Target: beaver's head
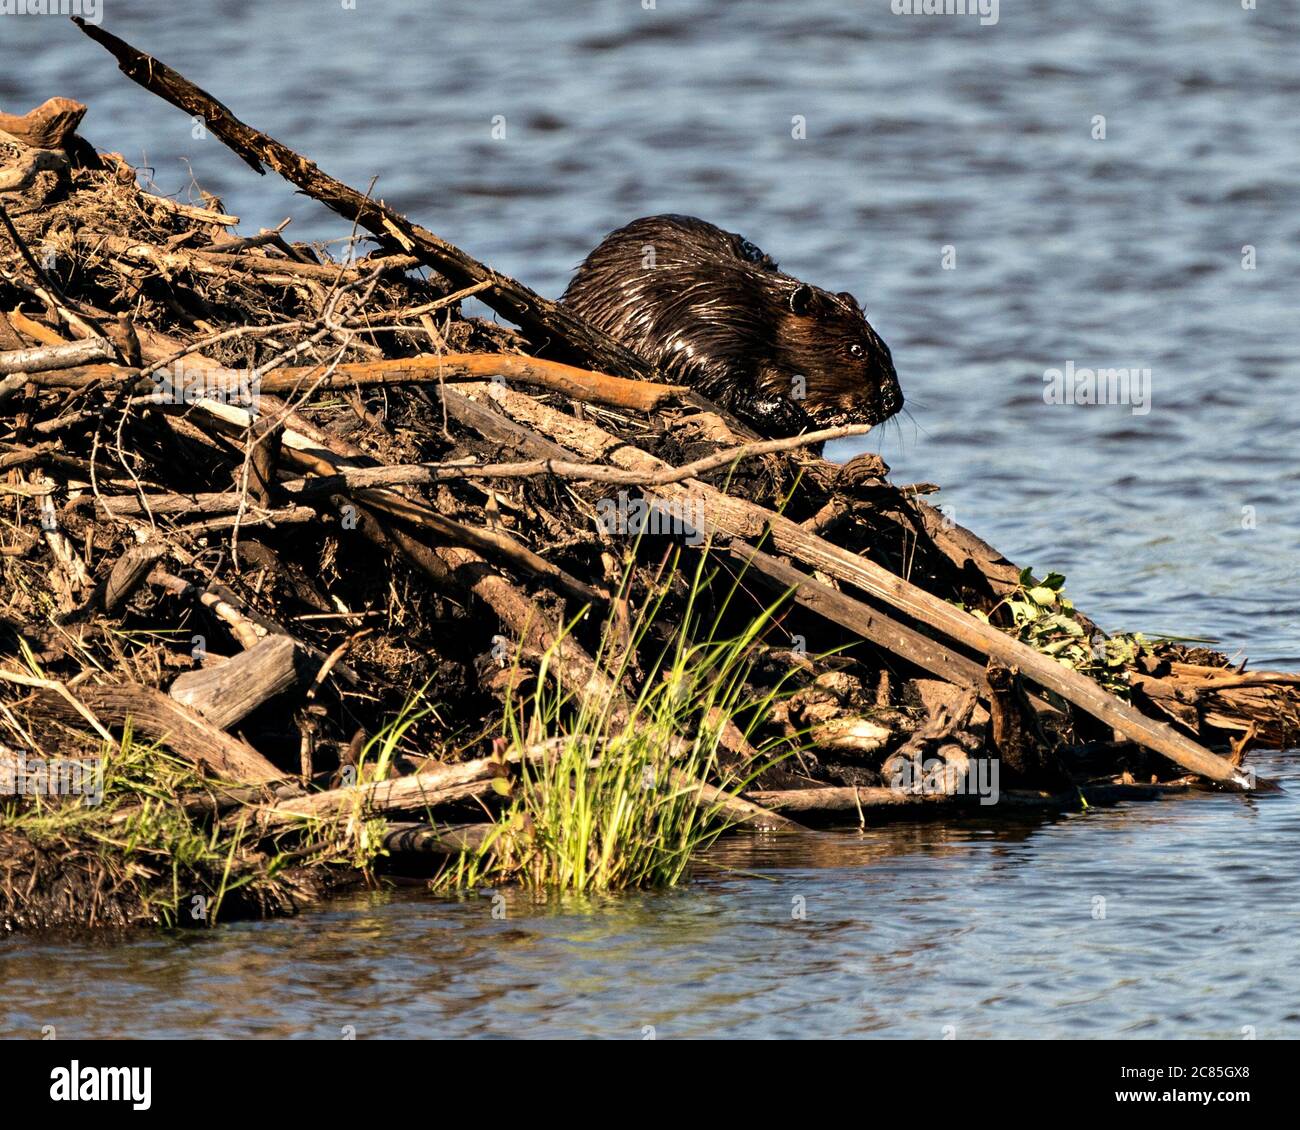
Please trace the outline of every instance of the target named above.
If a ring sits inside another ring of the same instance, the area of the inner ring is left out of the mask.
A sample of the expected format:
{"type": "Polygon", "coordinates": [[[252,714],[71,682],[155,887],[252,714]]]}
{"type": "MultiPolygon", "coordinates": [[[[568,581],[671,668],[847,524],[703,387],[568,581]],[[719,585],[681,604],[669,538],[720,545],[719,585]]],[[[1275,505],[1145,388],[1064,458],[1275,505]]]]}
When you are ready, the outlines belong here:
{"type": "Polygon", "coordinates": [[[871,326],[856,299],[847,292],[833,294],[790,278],[780,315],[776,340],[778,368],[765,382],[772,391],[779,391],[796,402],[818,423],[830,426],[851,423],[879,423],[896,414],[903,407],[904,399],[889,348],[871,326]],[[787,381],[790,387],[781,391],[776,385],[787,381]]]}

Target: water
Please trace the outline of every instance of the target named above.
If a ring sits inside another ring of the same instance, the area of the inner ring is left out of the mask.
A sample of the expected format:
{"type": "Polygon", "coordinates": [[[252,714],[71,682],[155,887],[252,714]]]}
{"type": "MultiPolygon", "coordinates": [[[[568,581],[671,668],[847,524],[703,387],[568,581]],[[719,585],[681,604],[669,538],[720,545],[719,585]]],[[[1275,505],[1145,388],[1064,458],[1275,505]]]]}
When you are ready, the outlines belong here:
{"type": "MultiPolygon", "coordinates": [[[[34,1035],[50,1024],[59,1036],[264,1036],[326,1038],[500,1036],[701,1037],[816,1037],[881,1034],[927,1038],[1110,1036],[1240,1038],[1246,1028],[1265,1038],[1300,1034],[1295,912],[1300,886],[1294,863],[1300,808],[1292,795],[1242,799],[1201,796],[1121,807],[1029,824],[917,824],[858,833],[730,838],[706,861],[689,887],[669,892],[538,904],[512,892],[498,918],[488,895],[452,903],[413,890],[362,895],[287,922],[249,923],[173,937],[140,935],[122,943],[15,938],[0,944],[0,1031],[34,1035]]],[[[1279,755],[1260,766],[1300,789],[1296,762],[1279,755]]]]}
{"type": "MultiPolygon", "coordinates": [[[[1074,600],[1107,627],[1206,636],[1264,666],[1300,667],[1300,477],[1293,445],[1300,421],[1300,149],[1297,3],[1276,0],[1251,13],[1219,0],[1002,2],[999,23],[891,15],[886,0],[748,4],[624,0],[560,5],[397,2],[157,5],[106,0],[105,25],[223,98],[234,111],[358,186],[378,177],[376,192],[447,238],[552,296],[600,235],[640,214],[688,211],[745,233],[796,275],[857,294],[897,358],[911,417],[869,439],[902,480],[937,481],[951,513],[1021,563],[1066,572],[1074,600]],[[1044,404],[1043,371],[1067,365],[1151,368],[1151,411],[1044,404]],[[1255,247],[1257,270],[1242,270],[1244,246],[1255,247]]],[[[1279,798],[1189,798],[1022,825],[905,825],[796,843],[732,840],[679,892],[537,906],[516,897],[502,922],[484,899],[448,904],[411,891],[365,896],[289,921],[111,943],[15,939],[0,944],[0,1031],[93,1034],[339,1035],[566,1034],[894,1035],[1179,1035],[1300,1034],[1294,761],[1261,761],[1293,789],[1279,798]]],[[[60,93],[90,104],[85,136],[151,168],[161,190],[185,193],[194,178],[254,228],[293,216],[296,238],[339,239],[347,228],[273,177],[257,178],[213,139],[194,139],[188,118],[125,81],[102,50],[60,20],[1,18],[0,106],[12,111],[60,93]]]]}

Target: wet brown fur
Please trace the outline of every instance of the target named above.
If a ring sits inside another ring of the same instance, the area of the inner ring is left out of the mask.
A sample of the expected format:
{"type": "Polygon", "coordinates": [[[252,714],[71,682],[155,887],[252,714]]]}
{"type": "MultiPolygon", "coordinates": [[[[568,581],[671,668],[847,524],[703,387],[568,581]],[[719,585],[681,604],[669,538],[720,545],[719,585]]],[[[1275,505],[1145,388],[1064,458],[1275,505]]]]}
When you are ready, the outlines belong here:
{"type": "Polygon", "coordinates": [[[888,348],[871,327],[851,293],[832,294],[781,272],[774,260],[740,236],[693,217],[664,215],[641,218],[608,235],[581,264],[562,301],[656,365],[665,380],[687,383],[753,419],[772,421],[771,431],[799,430],[800,419],[821,425],[856,422],[876,423],[896,413],[904,402],[888,348]]]}

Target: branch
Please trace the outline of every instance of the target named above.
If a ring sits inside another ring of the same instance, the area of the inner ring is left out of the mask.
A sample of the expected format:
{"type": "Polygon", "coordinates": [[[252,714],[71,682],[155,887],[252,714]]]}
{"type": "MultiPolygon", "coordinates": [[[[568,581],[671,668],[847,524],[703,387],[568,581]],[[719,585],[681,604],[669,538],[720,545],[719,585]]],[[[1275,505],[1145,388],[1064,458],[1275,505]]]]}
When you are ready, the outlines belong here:
{"type": "Polygon", "coordinates": [[[706,473],[762,455],[793,450],[851,436],[866,435],[871,429],[871,425],[844,425],[793,437],[748,443],[718,452],[678,467],[651,472],[627,470],[606,465],[547,459],[511,463],[476,465],[438,463],[341,469],[334,475],[295,480],[283,484],[286,490],[307,495],[333,492],[345,487],[350,489],[484,478],[512,479],[548,476],[563,479],[649,487],[668,485],[696,478],[706,473]]]}
{"type": "Polygon", "coordinates": [[[75,16],[73,23],[116,57],[120,68],[130,79],[188,114],[202,117],[208,130],[236,153],[249,167],[263,174],[267,165],[305,193],[388,243],[394,243],[439,271],[459,287],[487,281],[492,285],[481,294],[482,301],[508,320],[521,326],[535,346],[567,346],[570,354],[597,369],[619,375],[650,378],[654,369],[624,346],[557,303],[546,300],[512,278],[496,272],[388,206],[323,173],[312,161],[237,118],[226,106],[173,69],[108,32],[75,16]]]}
{"type": "MultiPolygon", "coordinates": [[[[263,374],[255,370],[225,370],[203,373],[202,392],[216,394],[246,390],[271,395],[358,387],[437,383],[476,382],[498,376],[537,386],[580,400],[635,411],[652,411],[689,393],[689,388],[609,375],[537,358],[501,353],[426,355],[402,359],[340,363],[328,374],[322,366],[283,367],[263,374]]],[[[51,372],[32,374],[32,382],[48,388],[83,388],[98,382],[138,382],[138,393],[147,394],[158,386],[139,369],[109,364],[88,364],[51,372]]]]}

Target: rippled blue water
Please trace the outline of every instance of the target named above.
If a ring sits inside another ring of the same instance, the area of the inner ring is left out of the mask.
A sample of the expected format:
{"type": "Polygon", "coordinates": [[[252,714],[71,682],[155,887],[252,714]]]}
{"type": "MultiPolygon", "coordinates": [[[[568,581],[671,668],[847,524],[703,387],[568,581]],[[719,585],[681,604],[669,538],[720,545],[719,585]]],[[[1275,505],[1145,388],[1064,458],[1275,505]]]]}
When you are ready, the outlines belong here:
{"type": "MultiPolygon", "coordinates": [[[[343,180],[365,184],[439,233],[550,295],[603,233],[640,214],[692,212],[746,234],[796,275],[857,294],[895,353],[911,416],[870,439],[902,480],[935,480],[953,514],[1019,562],[1066,572],[1074,599],[1106,626],[1209,636],[1265,665],[1300,666],[1300,480],[1295,445],[1300,415],[1300,136],[1297,4],[1278,0],[1249,13],[1230,0],[1004,0],[993,28],[968,18],[894,17],[886,0],[737,3],[619,0],[564,3],[316,3],[155,5],[105,0],[105,25],[168,62],[343,180]],[[1151,369],[1151,408],[1044,404],[1043,372],[1067,365],[1151,369]]],[[[20,941],[0,945],[4,1029],[56,1021],[73,1032],[331,1033],[349,1023],[365,1034],[536,1033],[795,1035],[861,1033],[940,1035],[1189,1035],[1298,1032],[1296,802],[1209,798],[1131,807],[1014,829],[906,827],[791,846],[733,841],[714,861],[761,877],[708,868],[682,892],[545,908],[516,903],[499,923],[481,905],[382,896],[280,923],[108,947],[20,941]],[[796,894],[807,897],[807,919],[788,917],[796,894]],[[1094,897],[1107,898],[1106,920],[1091,918],[1094,897]]],[[[119,77],[109,57],[61,20],[1,18],[0,106],[16,110],[58,93],[91,105],[83,134],[152,168],[162,191],[185,192],[194,178],[255,227],[294,215],[297,238],[337,239],[345,228],[272,177],[260,179],[178,113],[119,77]]],[[[1267,766],[1297,784],[1287,760],[1267,766]]]]}

